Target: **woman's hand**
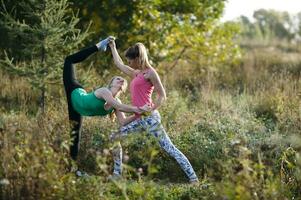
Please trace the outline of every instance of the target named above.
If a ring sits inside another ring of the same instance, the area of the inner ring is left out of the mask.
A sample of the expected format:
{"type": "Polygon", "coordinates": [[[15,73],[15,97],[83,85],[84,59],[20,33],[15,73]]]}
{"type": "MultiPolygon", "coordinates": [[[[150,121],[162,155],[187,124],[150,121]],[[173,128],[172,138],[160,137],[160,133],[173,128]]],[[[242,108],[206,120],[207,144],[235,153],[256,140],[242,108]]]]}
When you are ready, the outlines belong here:
{"type": "Polygon", "coordinates": [[[121,58],[118,53],[117,48],[116,50],[116,45],[114,40],[110,40],[109,42],[109,46],[111,50],[114,62],[114,63],[118,69],[119,69],[126,74],[131,77],[134,77],[135,73],[134,75],[134,69],[129,66],[124,64],[121,58]]]}
{"type": "Polygon", "coordinates": [[[113,36],[110,36],[108,37],[109,41],[117,39],[113,36]]]}
{"type": "Polygon", "coordinates": [[[152,110],[152,106],[150,104],[146,104],[143,106],[138,108],[142,111],[145,112],[151,112],[152,110]]]}
{"type": "Polygon", "coordinates": [[[136,107],[134,111],[134,113],[139,114],[143,114],[141,113],[145,112],[138,107],[136,107]]]}
{"type": "Polygon", "coordinates": [[[115,40],[114,39],[110,39],[109,42],[110,49],[111,48],[113,49],[116,48],[115,40]]]}
{"type": "Polygon", "coordinates": [[[136,108],[135,113],[140,114],[141,115],[142,113],[142,115],[148,113],[152,111],[152,106],[149,104],[145,104],[144,106],[140,107],[136,107],[137,109],[136,108]]]}

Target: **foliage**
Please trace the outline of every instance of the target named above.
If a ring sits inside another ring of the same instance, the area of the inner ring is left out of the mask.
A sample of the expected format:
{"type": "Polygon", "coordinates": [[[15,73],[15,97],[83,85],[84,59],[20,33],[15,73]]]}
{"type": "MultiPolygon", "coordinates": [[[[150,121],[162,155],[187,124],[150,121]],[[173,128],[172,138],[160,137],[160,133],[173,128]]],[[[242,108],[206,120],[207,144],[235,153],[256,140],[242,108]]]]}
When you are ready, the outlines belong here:
{"type": "Polygon", "coordinates": [[[254,21],[242,15],[238,20],[242,29],[242,36],[251,39],[258,39],[266,42],[270,41],[274,39],[280,40],[295,41],[300,41],[300,13],[294,15],[287,12],[282,12],[274,10],[259,9],[255,11],[253,15],[254,21]]]}
{"type": "MultiPolygon", "coordinates": [[[[142,1],[138,0],[125,2],[120,0],[114,1],[104,1],[97,3],[94,1],[85,2],[73,0],[75,8],[80,8],[80,14],[83,18],[82,23],[84,26],[92,17],[93,24],[91,28],[96,34],[95,38],[104,37],[110,34],[117,36],[117,45],[122,51],[137,42],[143,42],[149,50],[150,55],[155,66],[164,61],[176,61],[172,66],[177,64],[177,60],[183,59],[199,65],[199,55],[202,51],[204,58],[200,60],[208,61],[213,59],[217,62],[224,62],[229,61],[237,56],[237,49],[233,43],[233,37],[237,32],[237,26],[228,24],[220,26],[217,20],[221,17],[225,2],[217,0],[213,1],[201,0],[177,1],[163,1],[159,0],[142,1]]],[[[101,65],[106,66],[106,62],[101,63],[101,65]]],[[[215,67],[211,61],[210,66],[215,67]]]]}
{"type": "MultiPolygon", "coordinates": [[[[0,149],[2,154],[0,171],[1,181],[1,194],[4,199],[25,196],[29,198],[48,199],[142,199],[197,199],[201,196],[205,199],[278,199],[298,197],[299,180],[297,175],[300,169],[296,160],[298,153],[298,140],[294,139],[297,148],[287,147],[287,141],[280,134],[277,128],[270,130],[265,121],[257,120],[256,107],[261,100],[245,94],[237,97],[230,94],[217,92],[211,93],[202,92],[201,97],[197,104],[189,108],[186,101],[176,91],[169,93],[172,103],[162,110],[163,119],[170,125],[166,127],[173,143],[188,157],[201,180],[200,185],[192,186],[181,183],[187,181],[176,162],[160,149],[155,139],[144,134],[134,135],[123,143],[125,158],[125,171],[123,175],[123,180],[110,182],[106,180],[112,169],[111,145],[107,136],[115,126],[109,119],[102,119],[88,118],[84,120],[81,146],[80,165],[92,176],[87,179],[78,179],[68,172],[70,161],[66,159],[68,155],[69,134],[67,128],[66,104],[61,98],[50,100],[45,117],[36,119],[24,114],[26,112],[4,112],[0,119],[1,141],[0,149]],[[178,106],[179,111],[172,110],[168,107],[178,106]],[[254,110],[249,105],[253,100],[254,110]]],[[[281,123],[288,124],[279,117],[275,126],[281,127],[281,123]]],[[[297,128],[291,125],[290,129],[297,128]]]]}
{"type": "MultiPolygon", "coordinates": [[[[90,174],[89,178],[77,178],[70,171],[71,162],[68,154],[70,141],[65,93],[61,85],[50,84],[48,88],[47,106],[44,115],[36,115],[39,92],[31,89],[31,85],[26,78],[13,75],[2,69],[0,73],[0,199],[196,199],[300,199],[301,148],[300,93],[300,47],[283,41],[274,40],[267,44],[252,40],[234,43],[237,26],[232,23],[218,24],[217,20],[221,13],[223,1],[148,1],[144,4],[140,1],[123,2],[125,1],[100,1],[97,8],[95,1],[84,2],[74,0],[73,8],[80,5],[80,16],[85,16],[79,25],[85,28],[84,24],[93,18],[95,24],[91,27],[97,34],[97,23],[105,28],[101,35],[118,32],[120,40],[116,42],[123,50],[126,45],[125,41],[136,42],[139,38],[149,46],[153,56],[158,63],[157,67],[167,92],[167,101],[160,109],[163,124],[172,142],[188,157],[201,182],[195,185],[188,185],[186,177],[177,163],[160,148],[156,139],[142,132],[133,135],[122,142],[124,153],[124,171],[122,180],[108,180],[112,170],[112,144],[107,136],[119,126],[108,118],[84,118],[79,159],[79,166],[90,174]],[[167,47],[167,54],[160,57],[164,49],[158,46],[168,44],[173,44],[167,47]],[[197,17],[190,27],[191,13],[197,17]],[[120,31],[120,26],[128,28],[131,32],[120,31]],[[155,48],[151,42],[146,41],[157,41],[155,48]],[[237,45],[244,47],[242,51],[238,50],[237,45]],[[191,45],[183,50],[183,44],[191,45]],[[160,39],[162,33],[167,41],[160,39]],[[203,33],[200,27],[206,28],[203,33]],[[239,54],[242,59],[236,60],[239,54]],[[144,31],[145,39],[140,31],[144,31]],[[186,36],[181,30],[187,31],[186,36]],[[195,36],[195,30],[200,31],[195,36]]],[[[117,72],[113,69],[101,70],[101,79],[91,66],[78,70],[81,82],[88,86],[87,91],[98,84],[104,84],[107,77],[117,72]]],[[[15,63],[31,61],[31,56],[16,53],[15,63]]],[[[23,19],[20,5],[16,3],[16,18],[23,19]]],[[[69,53],[70,49],[58,49],[61,54],[69,53]]],[[[122,97],[124,102],[128,102],[128,96],[122,97]]],[[[39,51],[33,51],[36,59],[39,51]]],[[[56,56],[58,62],[62,61],[60,56],[56,56]]],[[[14,43],[12,38],[8,38],[9,43],[14,43]]],[[[12,49],[6,53],[12,55],[12,49]]],[[[25,39],[20,45],[26,44],[25,39]]]]}
{"type": "Polygon", "coordinates": [[[63,59],[62,55],[68,55],[71,50],[78,48],[89,35],[87,31],[82,31],[76,27],[80,18],[69,9],[69,3],[65,0],[56,1],[50,0],[44,1],[23,1],[19,3],[23,5],[23,13],[24,19],[14,15],[14,10],[7,10],[5,3],[2,0],[1,15],[1,23],[7,30],[10,36],[14,39],[18,39],[18,45],[17,47],[19,51],[18,55],[22,54],[23,55],[14,60],[14,49],[5,49],[4,57],[1,61],[1,68],[12,74],[26,77],[33,87],[39,89],[42,93],[42,104],[43,106],[46,91],[49,84],[54,84],[59,82],[62,73],[63,59]]]}

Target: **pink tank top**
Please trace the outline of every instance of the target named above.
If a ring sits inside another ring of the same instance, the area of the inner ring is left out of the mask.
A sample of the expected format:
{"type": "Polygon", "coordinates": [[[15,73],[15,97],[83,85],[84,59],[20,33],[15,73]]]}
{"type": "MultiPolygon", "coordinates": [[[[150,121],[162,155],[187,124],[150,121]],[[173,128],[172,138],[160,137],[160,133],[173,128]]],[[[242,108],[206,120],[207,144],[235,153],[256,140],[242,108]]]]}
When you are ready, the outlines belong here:
{"type": "MultiPolygon", "coordinates": [[[[146,104],[151,104],[152,106],[152,95],[154,88],[154,87],[151,82],[145,79],[144,77],[144,73],[141,72],[137,74],[131,82],[130,85],[130,89],[132,105],[135,106],[142,106],[146,104]]],[[[137,119],[138,118],[141,116],[139,114],[135,114],[137,119]]]]}

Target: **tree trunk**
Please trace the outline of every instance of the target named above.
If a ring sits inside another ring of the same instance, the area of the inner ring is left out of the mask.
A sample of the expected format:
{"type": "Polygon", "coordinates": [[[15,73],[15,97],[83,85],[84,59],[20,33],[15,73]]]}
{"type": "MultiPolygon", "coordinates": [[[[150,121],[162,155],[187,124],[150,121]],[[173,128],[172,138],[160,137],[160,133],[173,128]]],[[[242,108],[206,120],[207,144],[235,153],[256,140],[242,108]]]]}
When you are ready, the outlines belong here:
{"type": "Polygon", "coordinates": [[[46,95],[46,90],[45,85],[43,85],[41,91],[40,103],[39,106],[41,110],[41,112],[44,116],[45,111],[45,107],[46,95]]]}
{"type": "MultiPolygon", "coordinates": [[[[43,69],[43,74],[42,74],[43,80],[41,91],[40,108],[43,116],[45,112],[45,108],[46,94],[45,76],[47,76],[44,73],[45,73],[43,69]]],[[[45,58],[45,52],[46,54],[44,44],[42,44],[41,57],[41,65],[42,69],[44,68],[45,58]]],[[[43,37],[45,38],[44,35],[43,37]]]]}

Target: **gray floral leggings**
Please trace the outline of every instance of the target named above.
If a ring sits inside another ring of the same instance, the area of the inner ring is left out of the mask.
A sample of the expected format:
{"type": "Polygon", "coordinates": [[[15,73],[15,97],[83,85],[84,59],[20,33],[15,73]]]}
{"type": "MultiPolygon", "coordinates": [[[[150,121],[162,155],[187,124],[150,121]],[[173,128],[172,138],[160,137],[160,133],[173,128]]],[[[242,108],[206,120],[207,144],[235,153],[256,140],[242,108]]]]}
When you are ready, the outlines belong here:
{"type": "MultiPolygon", "coordinates": [[[[125,137],[131,133],[145,131],[150,134],[154,135],[158,140],[161,148],[162,148],[171,156],[176,159],[181,168],[189,179],[191,181],[197,181],[198,179],[189,161],[183,153],[174,146],[166,132],[161,123],[161,117],[158,111],[153,111],[151,115],[143,118],[142,119],[138,119],[120,128],[119,132],[111,134],[111,138],[114,138],[118,136],[125,137]]],[[[121,175],[122,171],[122,148],[120,144],[114,149],[114,169],[113,173],[117,175],[121,175]]]]}

